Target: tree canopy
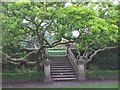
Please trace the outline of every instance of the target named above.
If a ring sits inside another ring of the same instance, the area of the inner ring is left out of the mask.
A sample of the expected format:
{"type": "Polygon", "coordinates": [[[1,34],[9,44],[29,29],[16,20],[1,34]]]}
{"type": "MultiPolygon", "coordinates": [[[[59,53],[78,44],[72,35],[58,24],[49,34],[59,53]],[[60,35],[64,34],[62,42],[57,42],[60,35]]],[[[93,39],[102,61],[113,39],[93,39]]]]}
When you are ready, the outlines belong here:
{"type": "MultiPolygon", "coordinates": [[[[105,47],[110,46],[110,43],[117,43],[118,41],[118,14],[117,16],[118,10],[118,5],[115,5],[110,2],[106,2],[92,3],[93,2],[85,3],[87,2],[73,3],[69,6],[64,5],[67,3],[63,2],[3,2],[2,5],[2,10],[3,8],[2,15],[2,19],[3,39],[3,50],[7,47],[6,51],[8,51],[7,49],[11,47],[15,48],[19,41],[21,41],[29,43],[33,45],[37,43],[39,45],[35,45],[34,48],[37,46],[38,49],[39,47],[38,53],[40,54],[44,53],[44,48],[54,47],[55,46],[61,44],[65,44],[75,42],[76,44],[76,48],[81,50],[81,49],[85,51],[85,55],[87,55],[87,57],[91,54],[90,52],[95,50],[92,49],[96,49],[105,47]],[[54,41],[51,42],[48,37],[50,36],[54,37],[54,41]],[[65,43],[61,43],[62,38],[66,39],[67,40],[65,43]],[[33,37],[37,38],[35,43],[35,39],[31,42],[30,39],[33,37]],[[77,32],[77,35],[74,35],[73,32],[77,32]],[[29,39],[28,41],[27,39],[28,37],[29,39]]],[[[42,57],[42,55],[37,57],[37,58],[42,57]]]]}

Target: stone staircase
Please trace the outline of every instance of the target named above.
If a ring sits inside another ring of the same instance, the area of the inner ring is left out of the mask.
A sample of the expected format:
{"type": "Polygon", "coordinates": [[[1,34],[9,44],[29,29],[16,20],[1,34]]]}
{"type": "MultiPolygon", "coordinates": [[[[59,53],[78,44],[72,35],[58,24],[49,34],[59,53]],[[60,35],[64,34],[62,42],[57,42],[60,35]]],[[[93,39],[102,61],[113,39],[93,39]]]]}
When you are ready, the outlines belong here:
{"type": "Polygon", "coordinates": [[[67,56],[59,56],[55,57],[50,57],[50,59],[52,62],[51,66],[50,67],[50,74],[53,81],[76,81],[77,79],[77,77],[75,71],[70,62],[67,56]]]}

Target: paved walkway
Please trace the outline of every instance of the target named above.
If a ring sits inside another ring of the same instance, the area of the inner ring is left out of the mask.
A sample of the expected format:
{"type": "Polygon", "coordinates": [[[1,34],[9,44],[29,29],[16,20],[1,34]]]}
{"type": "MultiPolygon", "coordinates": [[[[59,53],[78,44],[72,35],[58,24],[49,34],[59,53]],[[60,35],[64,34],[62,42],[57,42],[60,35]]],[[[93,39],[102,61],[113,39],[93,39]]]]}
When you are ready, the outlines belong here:
{"type": "Polygon", "coordinates": [[[75,81],[77,82],[70,82],[72,81],[68,82],[63,81],[61,82],[53,82],[49,83],[37,82],[30,82],[16,83],[3,83],[2,86],[4,88],[54,88],[59,87],[57,88],[68,86],[74,86],[86,84],[95,84],[106,83],[119,82],[115,80],[88,80],[90,81],[86,80],[88,81],[79,82],[75,81]]]}

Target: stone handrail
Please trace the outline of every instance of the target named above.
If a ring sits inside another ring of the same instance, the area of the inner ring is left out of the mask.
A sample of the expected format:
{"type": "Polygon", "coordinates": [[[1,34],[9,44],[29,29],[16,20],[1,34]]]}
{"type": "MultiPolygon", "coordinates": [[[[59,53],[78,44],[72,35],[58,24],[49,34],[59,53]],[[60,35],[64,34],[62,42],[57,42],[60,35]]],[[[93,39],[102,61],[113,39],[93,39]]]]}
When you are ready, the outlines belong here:
{"type": "MultiPolygon", "coordinates": [[[[75,70],[77,77],[78,81],[84,81],[86,79],[85,76],[85,71],[84,64],[78,63],[76,62],[77,60],[72,52],[70,48],[67,49],[68,57],[75,70]]],[[[81,62],[80,60],[79,62],[81,62]]]]}
{"type": "Polygon", "coordinates": [[[78,76],[78,68],[76,60],[77,62],[77,60],[72,52],[70,48],[68,48],[67,51],[68,57],[72,65],[75,70],[75,71],[78,76]]]}

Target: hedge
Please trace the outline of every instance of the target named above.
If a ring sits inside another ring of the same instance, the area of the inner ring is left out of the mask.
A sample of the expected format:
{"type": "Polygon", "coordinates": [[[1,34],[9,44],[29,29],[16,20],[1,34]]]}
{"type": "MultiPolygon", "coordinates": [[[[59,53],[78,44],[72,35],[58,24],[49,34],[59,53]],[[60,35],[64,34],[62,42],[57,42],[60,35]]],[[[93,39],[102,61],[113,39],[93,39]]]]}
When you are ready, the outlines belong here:
{"type": "Polygon", "coordinates": [[[66,56],[66,50],[64,49],[48,49],[48,55],[51,56],[66,56]]]}
{"type": "Polygon", "coordinates": [[[86,78],[92,80],[90,79],[95,80],[93,79],[97,80],[95,79],[100,80],[108,80],[106,79],[110,80],[113,79],[118,80],[118,72],[120,71],[116,70],[105,70],[101,71],[97,70],[98,71],[88,71],[86,74],[86,78]]]}
{"type": "Polygon", "coordinates": [[[43,81],[44,79],[44,72],[42,71],[39,72],[35,71],[23,71],[25,72],[21,71],[23,72],[19,72],[7,73],[1,73],[3,82],[10,82],[8,81],[13,82],[18,82],[31,81],[43,81]]]}
{"type": "MultiPolygon", "coordinates": [[[[17,72],[13,73],[1,73],[0,75],[2,75],[2,77],[3,83],[8,82],[19,82],[34,81],[42,81],[43,83],[44,77],[44,72],[40,71],[42,72],[30,71],[32,72],[27,72],[15,73],[17,72]]],[[[87,81],[88,80],[118,80],[118,71],[116,70],[107,70],[103,71],[88,71],[86,74],[87,81]]]]}
{"type": "Polygon", "coordinates": [[[93,68],[98,68],[100,70],[109,70],[107,69],[112,70],[118,70],[119,69],[118,65],[119,67],[118,63],[119,63],[118,59],[119,60],[118,54],[118,50],[120,49],[117,48],[115,49],[106,50],[97,54],[93,59],[92,64],[91,63],[89,67],[92,69],[92,68],[95,69],[93,68]]]}

